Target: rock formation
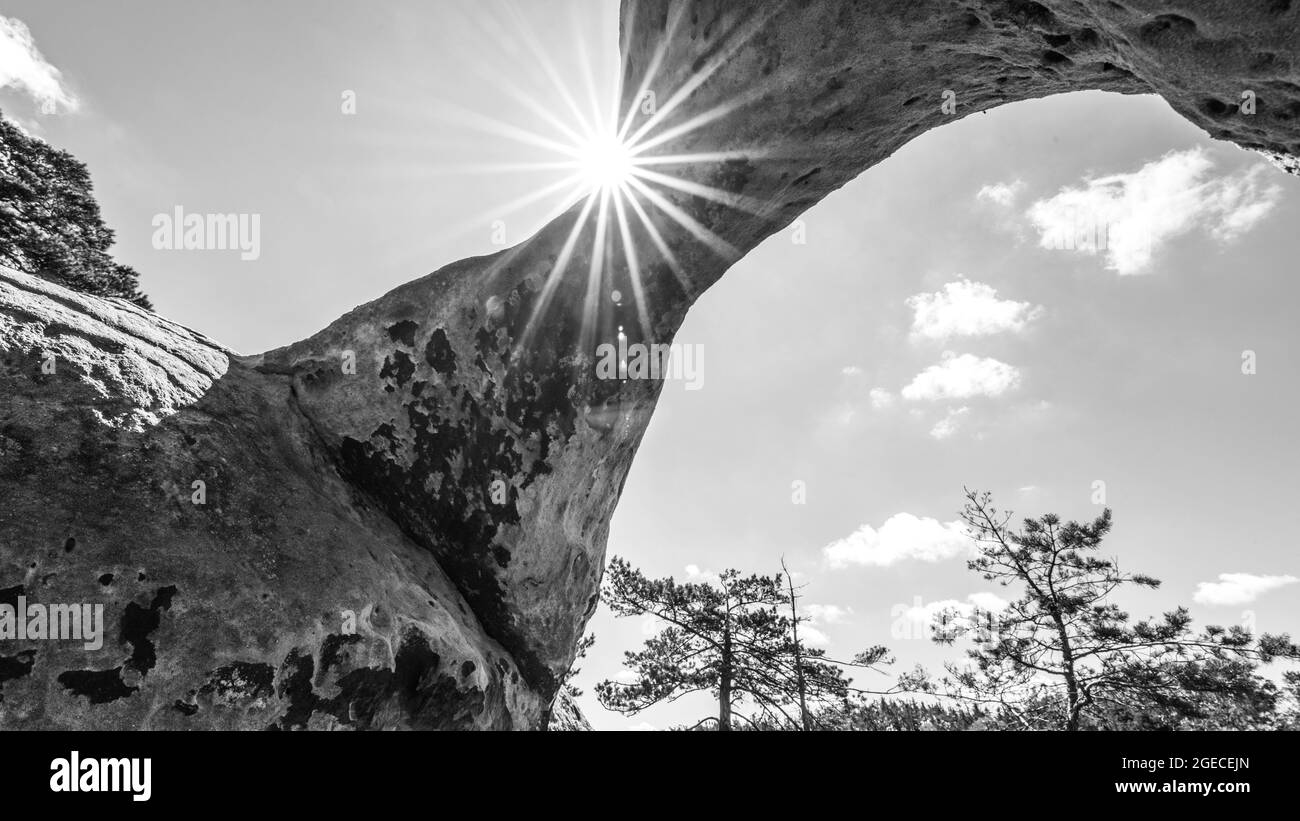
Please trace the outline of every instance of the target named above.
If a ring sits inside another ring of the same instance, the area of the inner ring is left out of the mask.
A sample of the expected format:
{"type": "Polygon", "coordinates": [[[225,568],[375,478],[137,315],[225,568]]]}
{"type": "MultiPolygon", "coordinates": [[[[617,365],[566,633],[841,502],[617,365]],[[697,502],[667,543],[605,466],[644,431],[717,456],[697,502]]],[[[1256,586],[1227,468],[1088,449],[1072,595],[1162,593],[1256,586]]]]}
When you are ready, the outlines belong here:
{"type": "Polygon", "coordinates": [[[651,211],[662,242],[634,231],[641,283],[634,283],[617,233],[602,282],[588,283],[595,227],[578,205],[515,249],[446,266],[350,312],[307,340],[256,356],[242,356],[125,301],[85,296],[9,269],[0,269],[0,602],[104,603],[105,637],[97,651],[75,642],[0,639],[0,728],[536,728],[542,726],[598,595],[608,523],[659,392],[655,381],[597,379],[592,352],[622,327],[631,342],[670,342],[692,302],[737,259],[828,194],[929,128],[1001,104],[1078,89],[1157,94],[1213,136],[1263,151],[1294,172],[1300,155],[1300,9],[1287,0],[1232,4],[1197,0],[929,0],[747,4],[707,1],[628,0],[623,8],[624,106],[654,90],[662,134],[697,118],[706,124],[665,141],[663,153],[728,152],[726,158],[674,168],[679,177],[727,192],[712,198],[660,188],[683,221],[651,211]],[[704,243],[682,222],[706,227],[718,240],[704,243]],[[589,298],[616,289],[636,299],[589,298]],[[1238,111],[1248,91],[1256,113],[1238,111]]]}

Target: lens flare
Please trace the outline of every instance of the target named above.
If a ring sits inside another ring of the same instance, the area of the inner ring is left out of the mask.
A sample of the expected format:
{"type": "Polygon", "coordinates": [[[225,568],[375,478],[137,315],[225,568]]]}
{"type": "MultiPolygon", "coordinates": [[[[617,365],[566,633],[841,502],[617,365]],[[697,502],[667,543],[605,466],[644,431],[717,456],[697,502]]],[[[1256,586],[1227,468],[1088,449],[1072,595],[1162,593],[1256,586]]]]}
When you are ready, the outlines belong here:
{"type": "Polygon", "coordinates": [[[605,131],[587,142],[579,148],[578,158],[579,172],[593,194],[620,190],[632,175],[636,164],[630,148],[613,131],[605,131]]]}
{"type": "Polygon", "coordinates": [[[622,82],[628,71],[626,47],[619,60],[607,61],[608,73],[599,71],[589,62],[586,43],[580,35],[574,44],[581,84],[566,83],[554,55],[543,47],[519,11],[507,3],[511,21],[492,30],[508,33],[535,67],[534,76],[550,85],[549,95],[516,86],[501,72],[484,69],[486,78],[519,107],[518,112],[547,127],[542,132],[451,104],[437,106],[436,115],[451,127],[472,129],[549,153],[553,159],[461,166],[449,173],[484,172],[494,173],[561,172],[562,177],[451,229],[453,233],[482,229],[487,220],[501,221],[536,203],[553,203],[541,225],[572,211],[575,218],[515,348],[524,349],[561,280],[584,274],[570,268],[585,226],[593,226],[591,251],[586,256],[583,344],[594,330],[603,290],[615,287],[609,280],[614,266],[625,272],[631,286],[617,303],[634,308],[642,338],[650,339],[652,306],[646,304],[647,291],[642,280],[649,257],[657,254],[688,293],[695,287],[656,222],[672,222],[694,241],[732,262],[740,256],[736,248],[689,214],[683,204],[694,198],[761,215],[765,203],[697,181],[699,169],[731,161],[758,161],[769,155],[763,147],[676,153],[673,144],[762,97],[765,83],[757,83],[745,93],[696,115],[683,118],[682,106],[700,86],[760,29],[772,10],[743,15],[727,39],[727,46],[663,92],[662,104],[649,91],[665,84],[661,72],[667,47],[685,17],[685,4],[676,6],[634,94],[625,96],[622,82]],[[612,86],[603,95],[596,85],[612,86]],[[622,250],[614,257],[615,242],[622,250]],[[579,102],[586,95],[589,108],[579,102]]]}

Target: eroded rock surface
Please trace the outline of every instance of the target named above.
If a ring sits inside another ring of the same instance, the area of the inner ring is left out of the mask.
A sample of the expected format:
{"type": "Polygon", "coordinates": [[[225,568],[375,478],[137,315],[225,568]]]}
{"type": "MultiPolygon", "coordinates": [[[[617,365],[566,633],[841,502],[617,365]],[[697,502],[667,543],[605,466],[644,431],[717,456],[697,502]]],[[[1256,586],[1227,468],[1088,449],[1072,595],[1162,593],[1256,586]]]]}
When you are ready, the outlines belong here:
{"type": "Polygon", "coordinates": [[[550,712],[549,730],[569,732],[576,731],[589,731],[593,729],[573,698],[562,688],[553,701],[550,712]]]}
{"type": "Polygon", "coordinates": [[[0,512],[0,603],[103,603],[103,645],[94,651],[75,641],[0,640],[0,727],[13,728],[287,729],[333,727],[525,728],[537,725],[544,705],[523,681],[511,656],[487,635],[438,563],[336,473],[335,455],[323,446],[297,408],[286,378],[260,375],[218,345],[122,302],[81,295],[0,267],[0,512]]]}
{"type": "Polygon", "coordinates": [[[1286,0],[1245,3],[1080,1],[735,3],[642,1],[624,5],[625,107],[654,90],[660,114],[637,116],[651,136],[703,117],[708,124],[664,141],[661,153],[730,152],[726,159],[674,168],[677,176],[724,192],[711,199],[663,187],[660,192],[686,219],[718,237],[707,244],[660,209],[650,209],[660,242],[633,225],[641,281],[633,283],[617,232],[602,281],[589,282],[595,224],[577,207],[513,250],[449,265],[352,311],[309,339],[261,355],[240,358],[202,337],[123,302],[85,297],[5,269],[0,277],[0,597],[106,604],[110,635],[99,652],[50,641],[0,644],[0,726],[540,727],[597,597],[608,523],[658,394],[658,382],[596,379],[593,352],[623,328],[630,342],[670,342],[690,306],[734,261],[832,191],[931,127],[1008,102],[1081,89],[1162,94],[1176,110],[1214,135],[1263,152],[1293,172],[1300,147],[1300,11],[1286,0]],[[206,505],[192,504],[194,481],[205,482],[206,505]],[[637,297],[618,304],[601,297],[613,290],[637,297]],[[345,611],[357,615],[355,633],[342,628],[345,611]],[[1255,114],[1237,109],[1251,91],[1255,114]],[[950,90],[956,113],[940,109],[950,90]],[[554,265],[572,247],[568,267],[554,265]]]}

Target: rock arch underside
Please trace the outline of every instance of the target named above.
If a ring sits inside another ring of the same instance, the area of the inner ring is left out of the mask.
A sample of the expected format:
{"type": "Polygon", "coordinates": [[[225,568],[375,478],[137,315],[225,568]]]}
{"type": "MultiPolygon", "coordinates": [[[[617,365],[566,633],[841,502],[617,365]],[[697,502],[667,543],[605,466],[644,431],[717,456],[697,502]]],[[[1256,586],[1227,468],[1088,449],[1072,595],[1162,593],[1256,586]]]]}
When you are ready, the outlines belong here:
{"type": "MultiPolygon", "coordinates": [[[[570,265],[549,294],[543,286],[579,214],[569,211],[516,248],[447,265],[350,312],[306,340],[248,357],[124,301],[83,295],[13,270],[0,269],[0,602],[103,602],[106,638],[97,651],[73,642],[7,641],[0,645],[0,728],[541,728],[598,596],[609,520],[657,397],[658,382],[595,379],[591,343],[623,324],[632,341],[670,342],[692,302],[742,255],[833,191],[929,128],[1006,103],[1075,90],[1157,94],[1209,134],[1261,152],[1294,173],[1300,156],[1300,4],[1287,0],[1041,0],[727,3],[642,0],[623,5],[624,105],[629,108],[662,47],[650,85],[661,102],[683,92],[665,128],[727,105],[731,113],[662,147],[670,152],[763,150],[763,155],[692,165],[682,176],[736,194],[758,207],[738,208],[664,188],[664,195],[736,250],[711,249],[662,213],[653,217],[679,269],[652,243],[639,244],[649,341],[628,306],[601,299],[594,317],[584,310],[592,226],[586,227],[570,265]],[[1256,95],[1253,116],[1237,110],[1246,90],[1256,95]],[[956,94],[956,114],[940,111],[945,89],[956,94]],[[339,367],[345,351],[356,352],[356,374],[339,367]],[[192,504],[195,481],[204,482],[206,505],[192,504]]],[[[621,252],[601,288],[633,293],[621,252]]]]}

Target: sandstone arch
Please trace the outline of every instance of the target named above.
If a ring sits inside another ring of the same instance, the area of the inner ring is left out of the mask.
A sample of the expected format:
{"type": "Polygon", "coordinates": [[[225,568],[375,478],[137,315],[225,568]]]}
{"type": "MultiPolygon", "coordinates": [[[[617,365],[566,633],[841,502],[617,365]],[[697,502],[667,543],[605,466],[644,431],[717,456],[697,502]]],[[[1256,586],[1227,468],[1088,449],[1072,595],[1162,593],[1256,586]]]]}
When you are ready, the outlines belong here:
{"type": "MultiPolygon", "coordinates": [[[[509,252],[456,262],[356,309],[305,341],[246,357],[122,301],[83,296],[4,268],[0,276],[0,601],[106,602],[108,636],[99,651],[29,641],[0,651],[0,726],[16,727],[538,727],[596,599],[608,522],[658,393],[655,383],[597,381],[583,352],[621,323],[639,340],[638,323],[605,301],[593,316],[584,311],[589,225],[569,269],[547,298],[544,282],[578,215],[576,208],[509,252]],[[204,482],[207,504],[191,504],[192,482],[204,482]],[[505,504],[491,499],[493,481],[504,481],[505,504]],[[339,367],[345,354],[356,355],[355,376],[339,367]],[[340,626],[346,612],[356,617],[355,634],[340,626]]],[[[623,9],[626,105],[632,104],[650,65],[658,99],[691,90],[666,126],[727,106],[727,116],[674,142],[673,151],[732,150],[756,155],[692,167],[692,178],[745,198],[747,209],[672,193],[675,203],[731,246],[711,249],[668,218],[657,222],[679,271],[651,243],[641,248],[650,341],[669,341],[693,301],[740,256],[831,192],[930,127],[1005,103],[1078,89],[1158,94],[1213,136],[1266,152],[1287,170],[1300,171],[1300,9],[1287,0],[1229,4],[1197,0],[1015,0],[737,3],[628,0],[623,9]],[[1243,90],[1257,95],[1254,116],[1235,110],[1243,90]],[[956,115],[940,111],[944,90],[956,93],[956,115]]],[[[616,264],[606,286],[632,293],[625,268],[616,264]]]]}

